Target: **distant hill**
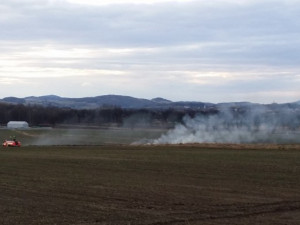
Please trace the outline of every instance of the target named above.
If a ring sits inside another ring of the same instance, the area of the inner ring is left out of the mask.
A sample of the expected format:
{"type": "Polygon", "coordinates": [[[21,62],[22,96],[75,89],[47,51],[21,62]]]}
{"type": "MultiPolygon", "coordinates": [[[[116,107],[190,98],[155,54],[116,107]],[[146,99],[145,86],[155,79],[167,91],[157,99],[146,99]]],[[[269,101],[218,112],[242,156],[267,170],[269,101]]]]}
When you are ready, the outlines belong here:
{"type": "Polygon", "coordinates": [[[155,101],[127,96],[113,95],[106,95],[93,97],[75,98],[69,98],[61,97],[54,95],[49,95],[45,96],[40,96],[38,97],[34,96],[24,97],[26,98],[7,97],[0,100],[0,102],[15,104],[33,105],[52,106],[63,108],[86,109],[92,109],[102,107],[110,107],[133,108],[147,108],[158,107],[164,103],[155,101]]]}
{"type": "Polygon", "coordinates": [[[7,97],[0,100],[0,102],[15,104],[34,105],[51,106],[63,108],[84,109],[93,109],[101,107],[116,107],[137,109],[142,108],[151,108],[158,109],[175,108],[179,109],[182,108],[201,108],[210,107],[214,105],[210,103],[182,101],[180,102],[173,102],[169,100],[160,97],[154,98],[150,100],[141,98],[136,98],[128,96],[116,95],[107,95],[92,97],[74,98],[70,98],[62,97],[54,95],[38,96],[31,96],[23,98],[11,97],[7,97]]]}
{"type": "MultiPolygon", "coordinates": [[[[174,102],[160,97],[154,98],[150,100],[141,98],[136,98],[128,96],[116,95],[105,95],[93,97],[74,98],[70,98],[62,97],[54,95],[38,96],[31,96],[23,98],[11,97],[7,97],[0,100],[0,102],[14,104],[32,105],[51,106],[62,108],[85,109],[93,109],[101,107],[116,107],[132,109],[150,108],[155,109],[165,109],[169,108],[178,109],[186,109],[190,108],[195,109],[203,109],[203,110],[216,108],[231,107],[241,107],[260,106],[264,105],[247,102],[235,102],[214,104],[212,103],[192,101],[180,101],[174,102]]],[[[300,107],[300,101],[292,103],[287,103],[296,107],[300,107]]],[[[288,105],[286,104],[276,104],[278,108],[282,105],[288,105]]]]}
{"type": "Polygon", "coordinates": [[[158,97],[156,98],[151,99],[151,101],[156,103],[163,104],[169,104],[173,102],[169,100],[162,98],[158,97]]]}
{"type": "Polygon", "coordinates": [[[158,104],[150,100],[144,99],[135,98],[127,96],[111,95],[106,95],[94,97],[74,98],[69,98],[61,97],[54,95],[49,95],[45,96],[38,96],[40,97],[31,96],[23,98],[9,97],[4,98],[0,100],[0,102],[3,102],[15,104],[34,105],[51,106],[68,108],[81,109],[91,109],[101,107],[110,107],[114,106],[124,108],[143,108],[154,107],[158,104]]]}

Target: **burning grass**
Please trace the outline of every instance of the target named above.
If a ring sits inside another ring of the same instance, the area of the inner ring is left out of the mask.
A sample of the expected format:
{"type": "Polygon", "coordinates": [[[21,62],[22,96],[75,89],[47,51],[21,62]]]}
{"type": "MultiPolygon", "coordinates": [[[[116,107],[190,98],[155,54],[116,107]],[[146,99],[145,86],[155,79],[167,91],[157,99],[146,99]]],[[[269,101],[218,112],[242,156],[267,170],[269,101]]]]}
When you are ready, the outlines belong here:
{"type": "Polygon", "coordinates": [[[243,150],[292,150],[300,150],[300,144],[267,144],[262,143],[260,144],[256,143],[250,144],[246,144],[226,143],[189,143],[187,144],[150,144],[153,146],[162,146],[160,147],[167,146],[171,146],[176,147],[176,146],[201,148],[202,150],[203,148],[210,149],[216,149],[243,150]]]}
{"type": "Polygon", "coordinates": [[[193,144],[189,145],[131,146],[125,145],[83,146],[49,146],[45,147],[29,146],[18,149],[1,149],[0,154],[0,197],[1,201],[0,210],[1,216],[0,223],[4,225],[9,224],[79,224],[83,225],[94,224],[231,224],[298,224],[300,217],[300,152],[289,147],[284,149],[267,146],[261,146],[247,145],[230,145],[193,144]]]}

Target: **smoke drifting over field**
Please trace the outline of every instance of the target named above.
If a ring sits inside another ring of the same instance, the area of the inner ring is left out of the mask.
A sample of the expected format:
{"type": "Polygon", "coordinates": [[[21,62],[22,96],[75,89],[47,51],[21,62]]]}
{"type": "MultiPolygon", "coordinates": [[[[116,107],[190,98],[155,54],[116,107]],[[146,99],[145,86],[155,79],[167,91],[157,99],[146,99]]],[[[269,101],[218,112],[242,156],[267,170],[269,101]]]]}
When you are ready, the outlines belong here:
{"type": "Polygon", "coordinates": [[[40,133],[35,139],[31,141],[30,145],[40,145],[44,146],[51,145],[79,145],[84,142],[83,141],[88,139],[88,137],[89,133],[87,131],[78,129],[51,129],[40,133]]]}
{"type": "Polygon", "coordinates": [[[280,108],[280,109],[262,106],[260,107],[237,108],[231,107],[225,107],[221,109],[219,113],[212,115],[207,115],[199,114],[193,118],[185,116],[182,124],[178,124],[175,128],[169,131],[158,139],[150,141],[151,144],[168,144],[191,143],[300,143],[300,113],[299,109],[287,108],[280,108]]]}

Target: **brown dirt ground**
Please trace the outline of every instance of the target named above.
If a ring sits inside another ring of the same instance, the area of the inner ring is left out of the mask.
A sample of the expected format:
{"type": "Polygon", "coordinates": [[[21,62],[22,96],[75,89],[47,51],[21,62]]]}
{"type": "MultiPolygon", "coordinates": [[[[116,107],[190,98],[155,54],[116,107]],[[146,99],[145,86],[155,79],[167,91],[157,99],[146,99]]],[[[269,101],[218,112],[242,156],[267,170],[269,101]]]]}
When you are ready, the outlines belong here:
{"type": "Polygon", "coordinates": [[[298,225],[300,220],[300,155],[299,146],[251,145],[230,145],[192,144],[194,145],[158,146],[96,146],[84,147],[80,146],[30,147],[0,150],[0,224],[4,225],[13,224],[46,224],[105,225],[133,224],[152,225],[165,225],[169,224],[188,225],[202,224],[207,225],[229,224],[298,225]]]}

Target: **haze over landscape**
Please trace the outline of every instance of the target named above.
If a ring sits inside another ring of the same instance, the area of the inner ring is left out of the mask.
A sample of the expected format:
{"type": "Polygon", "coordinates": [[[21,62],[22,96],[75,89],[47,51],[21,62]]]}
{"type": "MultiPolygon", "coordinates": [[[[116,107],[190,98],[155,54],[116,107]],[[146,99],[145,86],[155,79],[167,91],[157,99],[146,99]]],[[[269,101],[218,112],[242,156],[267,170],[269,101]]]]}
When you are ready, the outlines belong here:
{"type": "Polygon", "coordinates": [[[93,225],[156,225],[160,224],[185,225],[254,225],[299,225],[300,215],[300,62],[300,1],[291,0],[0,0],[0,136],[3,140],[0,152],[0,225],[54,225],[93,225]]]}
{"type": "Polygon", "coordinates": [[[174,101],[199,101],[216,103],[221,102],[247,101],[261,103],[300,101],[299,45],[300,3],[294,0],[279,1],[235,0],[213,0],[209,1],[199,0],[147,1],[125,0],[103,1],[81,0],[3,0],[0,3],[0,98],[11,96],[19,97],[48,95],[53,94],[66,97],[82,97],[115,94],[150,99],[158,96],[174,101]]]}

